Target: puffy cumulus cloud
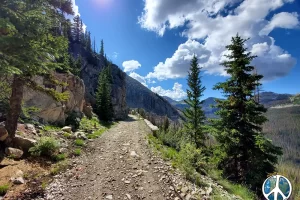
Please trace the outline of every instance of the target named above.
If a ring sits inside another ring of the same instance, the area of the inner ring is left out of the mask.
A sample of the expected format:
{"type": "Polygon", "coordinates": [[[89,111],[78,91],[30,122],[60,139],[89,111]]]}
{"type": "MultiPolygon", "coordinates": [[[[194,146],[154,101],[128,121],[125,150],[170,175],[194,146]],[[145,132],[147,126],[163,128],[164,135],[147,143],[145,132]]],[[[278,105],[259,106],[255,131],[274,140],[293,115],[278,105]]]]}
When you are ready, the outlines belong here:
{"type": "Polygon", "coordinates": [[[258,43],[253,45],[251,51],[254,55],[258,55],[258,57],[253,61],[253,65],[257,67],[256,68],[259,74],[261,74],[265,75],[265,79],[263,80],[272,80],[277,78],[282,77],[287,75],[291,66],[295,66],[296,64],[296,59],[279,47],[275,45],[274,46],[275,40],[272,40],[272,45],[268,45],[265,41],[265,43],[258,43]]]}
{"type": "Polygon", "coordinates": [[[148,78],[156,78],[160,80],[172,78],[184,77],[187,73],[192,52],[183,46],[189,46],[192,40],[199,48],[198,52],[194,52],[199,56],[203,55],[207,58],[200,61],[206,73],[222,75],[226,75],[223,68],[220,63],[224,58],[226,51],[225,46],[230,43],[231,37],[238,33],[244,38],[252,38],[246,43],[247,49],[252,49],[261,55],[254,62],[266,78],[270,80],[287,74],[295,65],[295,60],[292,56],[275,44],[275,40],[267,34],[276,28],[287,28],[291,29],[299,26],[298,14],[294,13],[288,13],[286,12],[274,14],[269,22],[266,17],[285,4],[295,1],[293,0],[213,0],[209,1],[203,0],[192,0],[188,1],[174,0],[145,0],[145,4],[144,11],[139,18],[139,22],[143,28],[156,32],[162,36],[166,30],[185,25],[187,28],[183,31],[182,35],[188,38],[187,42],[180,45],[171,58],[168,58],[154,67],[154,71],[147,75],[148,78]],[[262,62],[267,63],[272,63],[272,69],[262,62]],[[281,71],[276,76],[275,71],[281,71]],[[200,43],[194,40],[202,41],[200,43]]]}
{"type": "Polygon", "coordinates": [[[210,56],[210,51],[207,50],[203,45],[198,42],[194,40],[189,40],[184,43],[179,45],[178,49],[175,52],[171,58],[166,58],[165,62],[161,62],[156,66],[154,68],[154,72],[150,72],[146,77],[150,79],[151,78],[156,78],[160,80],[163,80],[171,78],[180,78],[185,77],[188,73],[189,69],[190,61],[194,54],[198,57],[199,61],[199,63],[206,63],[208,60],[210,56]]]}
{"type": "Polygon", "coordinates": [[[260,35],[268,35],[273,29],[278,28],[292,29],[297,27],[300,23],[298,19],[298,14],[296,13],[292,13],[282,12],[273,16],[273,17],[269,23],[260,31],[260,35]]]}
{"type": "Polygon", "coordinates": [[[132,72],[128,75],[131,77],[143,84],[144,86],[148,87],[146,78],[134,72],[132,72]]]}
{"type": "Polygon", "coordinates": [[[138,61],[134,60],[128,60],[130,61],[125,61],[122,63],[123,69],[124,67],[124,72],[131,72],[139,68],[140,66],[141,68],[141,65],[138,61]]]}
{"type": "Polygon", "coordinates": [[[181,100],[185,98],[186,96],[186,92],[182,89],[182,85],[177,82],[175,82],[173,87],[172,90],[167,89],[167,90],[164,89],[160,86],[155,87],[151,87],[151,91],[158,94],[162,96],[166,96],[171,98],[175,100],[181,100]]]}

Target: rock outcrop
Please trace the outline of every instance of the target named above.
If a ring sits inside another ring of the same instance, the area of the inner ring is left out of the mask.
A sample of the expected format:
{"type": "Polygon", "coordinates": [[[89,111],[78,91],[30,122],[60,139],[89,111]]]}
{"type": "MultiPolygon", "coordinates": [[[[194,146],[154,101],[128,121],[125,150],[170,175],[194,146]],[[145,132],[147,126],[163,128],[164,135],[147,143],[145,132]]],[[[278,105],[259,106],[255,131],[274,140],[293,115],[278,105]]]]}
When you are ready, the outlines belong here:
{"type": "Polygon", "coordinates": [[[51,84],[42,77],[38,76],[34,78],[34,81],[43,87],[48,88],[52,88],[59,92],[69,92],[69,99],[65,102],[58,102],[48,95],[41,92],[35,91],[27,87],[24,92],[24,102],[26,107],[30,107],[34,106],[34,107],[38,108],[39,112],[33,113],[32,117],[38,120],[42,120],[43,122],[58,123],[64,124],[65,120],[67,117],[69,112],[75,111],[76,112],[82,112],[83,108],[84,101],[85,87],[83,81],[79,78],[71,74],[54,73],[54,78],[61,82],[66,83],[66,86],[59,86],[51,84]]]}
{"type": "MultiPolygon", "coordinates": [[[[113,82],[112,87],[112,101],[114,113],[114,118],[117,119],[124,119],[127,117],[128,111],[126,103],[126,84],[125,80],[126,74],[120,69],[115,65],[111,66],[113,82]]],[[[86,99],[91,105],[95,105],[95,97],[97,89],[99,73],[103,70],[104,66],[104,60],[100,60],[99,64],[96,66],[86,63],[84,63],[84,66],[81,72],[81,75],[86,87],[86,91],[85,95],[86,99]]]]}

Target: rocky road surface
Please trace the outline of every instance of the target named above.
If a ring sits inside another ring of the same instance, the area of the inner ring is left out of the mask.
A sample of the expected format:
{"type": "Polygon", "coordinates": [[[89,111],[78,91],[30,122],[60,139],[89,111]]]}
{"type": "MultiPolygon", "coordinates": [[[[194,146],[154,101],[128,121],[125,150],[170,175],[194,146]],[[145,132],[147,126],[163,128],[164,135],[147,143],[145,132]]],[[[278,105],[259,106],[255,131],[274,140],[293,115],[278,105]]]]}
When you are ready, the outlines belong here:
{"type": "MultiPolygon", "coordinates": [[[[54,180],[46,189],[46,194],[44,198],[37,198],[38,200],[42,199],[55,200],[67,200],[122,199],[130,199],[163,200],[168,199],[177,200],[184,199],[188,200],[197,199],[208,199],[213,190],[211,186],[202,189],[195,186],[187,181],[175,170],[167,163],[162,160],[159,156],[155,156],[148,144],[146,137],[150,130],[143,121],[137,120],[132,116],[129,120],[120,122],[102,135],[101,137],[89,143],[86,153],[72,161],[72,168],[61,174],[55,176],[54,180]]],[[[224,191],[224,200],[226,195],[226,191],[224,191]]],[[[216,186],[218,188],[222,190],[221,186],[216,186]]]]}

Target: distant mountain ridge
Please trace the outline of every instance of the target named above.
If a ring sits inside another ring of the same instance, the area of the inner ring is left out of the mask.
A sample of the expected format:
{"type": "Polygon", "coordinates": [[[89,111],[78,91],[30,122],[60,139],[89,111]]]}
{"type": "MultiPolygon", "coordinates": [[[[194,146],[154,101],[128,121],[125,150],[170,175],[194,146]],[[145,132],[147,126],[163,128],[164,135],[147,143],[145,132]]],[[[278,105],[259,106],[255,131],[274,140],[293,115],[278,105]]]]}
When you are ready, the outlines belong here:
{"type": "MultiPolygon", "coordinates": [[[[292,103],[298,101],[299,97],[299,95],[285,94],[280,94],[272,92],[261,92],[259,96],[259,100],[265,107],[269,108],[273,106],[282,105],[292,103]]],[[[213,108],[216,104],[216,99],[219,99],[214,97],[210,97],[206,99],[205,99],[202,107],[207,117],[211,118],[215,118],[217,116],[214,114],[217,110],[217,108],[213,108]]],[[[183,101],[185,100],[177,101],[172,99],[172,98],[165,96],[163,96],[167,101],[178,109],[182,111],[186,108],[189,106],[183,101]]]]}

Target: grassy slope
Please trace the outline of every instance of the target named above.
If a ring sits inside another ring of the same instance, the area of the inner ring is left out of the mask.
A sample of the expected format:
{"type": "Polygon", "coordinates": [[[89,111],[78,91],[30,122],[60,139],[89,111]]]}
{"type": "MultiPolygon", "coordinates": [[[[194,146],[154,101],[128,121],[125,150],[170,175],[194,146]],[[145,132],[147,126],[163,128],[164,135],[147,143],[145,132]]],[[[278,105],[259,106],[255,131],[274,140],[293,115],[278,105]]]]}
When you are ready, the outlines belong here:
{"type": "Polygon", "coordinates": [[[277,109],[269,109],[266,115],[269,121],[264,125],[264,130],[267,134],[266,136],[272,140],[274,144],[283,148],[283,155],[280,159],[280,162],[278,166],[278,173],[283,175],[287,177],[292,183],[293,189],[293,194],[292,199],[300,199],[300,106],[296,106],[292,107],[277,109]]]}

